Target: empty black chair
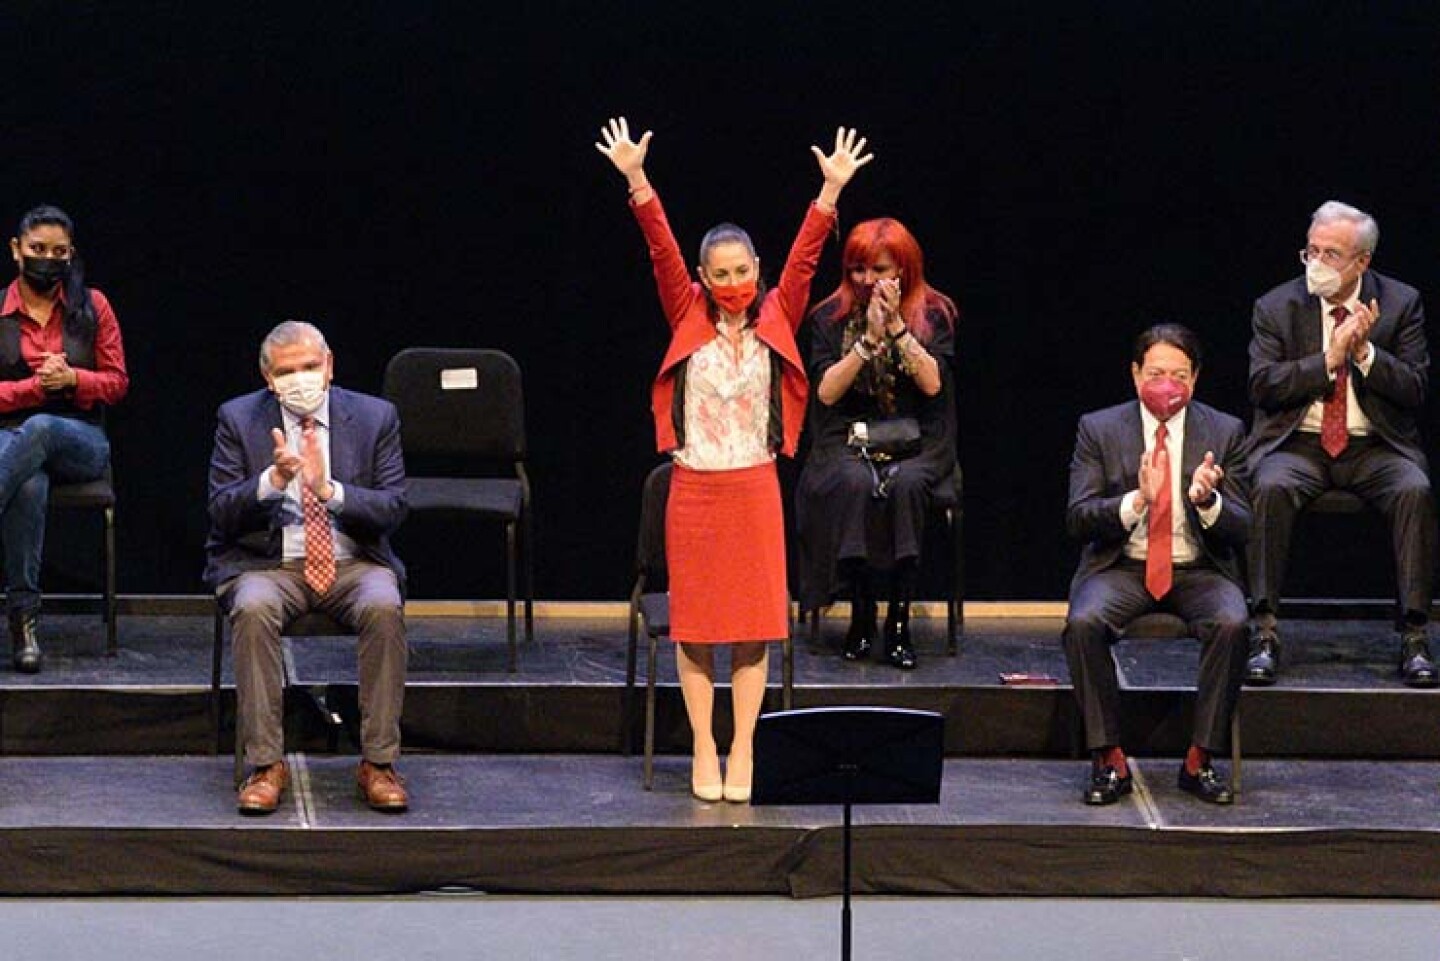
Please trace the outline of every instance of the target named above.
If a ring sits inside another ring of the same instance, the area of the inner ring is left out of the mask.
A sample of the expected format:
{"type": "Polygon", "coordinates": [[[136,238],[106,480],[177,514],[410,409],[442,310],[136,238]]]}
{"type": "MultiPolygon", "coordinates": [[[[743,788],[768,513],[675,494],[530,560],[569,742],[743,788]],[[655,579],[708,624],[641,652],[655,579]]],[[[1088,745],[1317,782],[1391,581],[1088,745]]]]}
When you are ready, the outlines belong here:
{"type": "Polygon", "coordinates": [[[410,514],[448,512],[473,515],[502,522],[504,528],[506,572],[508,671],[516,670],[516,622],[517,568],[522,566],[526,640],[533,639],[533,556],[531,487],[526,468],[527,451],[521,371],[514,359],[502,351],[487,349],[411,348],[398,352],[386,366],[382,395],[397,407],[401,422],[402,446],[407,465],[407,494],[410,514]]]}
{"type": "MultiPolygon", "coordinates": [[[[622,748],[629,755],[633,741],[633,696],[636,683],[639,633],[643,630],[648,640],[646,701],[645,705],[643,786],[648,791],[652,788],[655,726],[656,682],[659,641],[669,635],[669,605],[665,534],[665,516],[673,465],[668,460],[651,470],[643,486],[636,561],[636,578],[630,597],[626,684],[623,701],[622,748]]],[[[793,646],[788,632],[782,643],[782,700],[785,710],[792,708],[794,667],[793,646]]]]}

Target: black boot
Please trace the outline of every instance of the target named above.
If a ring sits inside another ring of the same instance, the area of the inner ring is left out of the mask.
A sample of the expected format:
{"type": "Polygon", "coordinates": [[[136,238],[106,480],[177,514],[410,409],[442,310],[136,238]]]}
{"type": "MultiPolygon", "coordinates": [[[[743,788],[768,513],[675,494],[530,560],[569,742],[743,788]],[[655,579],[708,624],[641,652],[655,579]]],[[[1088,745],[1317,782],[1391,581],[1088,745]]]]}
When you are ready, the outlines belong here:
{"type": "Polygon", "coordinates": [[[37,636],[38,610],[33,610],[8,612],[13,651],[12,660],[15,670],[22,673],[33,674],[40,672],[42,661],[42,655],[37,636]]]}
{"type": "Polygon", "coordinates": [[[916,656],[909,629],[910,601],[892,601],[888,606],[883,636],[884,648],[884,656],[887,663],[901,670],[913,670],[917,664],[916,656]]]}
{"type": "Polygon", "coordinates": [[[842,657],[848,661],[864,660],[871,652],[877,632],[877,607],[867,570],[862,567],[851,572],[851,619],[842,650],[842,657]]]}
{"type": "Polygon", "coordinates": [[[910,605],[916,590],[918,579],[918,564],[914,558],[898,563],[892,574],[891,593],[883,635],[883,655],[887,663],[901,670],[913,670],[916,666],[916,656],[909,629],[910,605]]]}

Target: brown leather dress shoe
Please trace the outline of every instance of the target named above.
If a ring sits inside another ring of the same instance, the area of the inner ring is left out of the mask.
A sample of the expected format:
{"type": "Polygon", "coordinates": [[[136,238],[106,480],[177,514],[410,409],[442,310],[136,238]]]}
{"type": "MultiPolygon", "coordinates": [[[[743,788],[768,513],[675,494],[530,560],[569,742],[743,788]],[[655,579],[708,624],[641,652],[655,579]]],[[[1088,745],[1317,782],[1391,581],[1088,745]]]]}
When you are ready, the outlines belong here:
{"type": "Polygon", "coordinates": [[[283,760],[270,765],[255,769],[242,785],[238,795],[238,810],[240,814],[255,815],[269,815],[277,809],[279,801],[288,782],[288,773],[283,760]]]}
{"type": "Polygon", "coordinates": [[[403,785],[403,779],[392,765],[375,765],[368,761],[361,761],[357,773],[357,782],[359,790],[369,806],[374,810],[392,813],[404,812],[408,807],[408,797],[403,785]]]}

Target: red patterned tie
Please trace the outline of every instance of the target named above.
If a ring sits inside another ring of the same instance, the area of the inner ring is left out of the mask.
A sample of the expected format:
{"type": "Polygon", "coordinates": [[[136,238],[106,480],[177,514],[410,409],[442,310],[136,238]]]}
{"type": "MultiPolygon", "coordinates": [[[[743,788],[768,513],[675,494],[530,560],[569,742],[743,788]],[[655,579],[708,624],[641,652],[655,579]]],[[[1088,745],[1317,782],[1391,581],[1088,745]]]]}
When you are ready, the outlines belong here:
{"type": "MultiPolygon", "coordinates": [[[[1321,432],[1321,447],[1333,458],[1338,457],[1344,450],[1348,443],[1347,410],[1348,374],[1349,359],[1337,369],[1332,394],[1323,404],[1321,432]]],[[[1337,306],[1330,311],[1337,328],[1350,313],[1345,306],[1337,306]]]]}
{"type": "MultiPolygon", "coordinates": [[[[325,594],[334,582],[336,574],[333,537],[328,511],[302,478],[301,488],[305,541],[305,559],[304,574],[306,583],[319,595],[325,594]]],[[[308,416],[301,419],[302,447],[316,442],[314,418],[308,416]]]]}
{"type": "Polygon", "coordinates": [[[1172,515],[1171,475],[1167,447],[1168,431],[1164,422],[1158,425],[1151,463],[1152,470],[1163,464],[1159,496],[1149,505],[1148,522],[1148,542],[1145,581],[1147,590],[1157,600],[1165,596],[1171,588],[1173,580],[1172,515]]]}

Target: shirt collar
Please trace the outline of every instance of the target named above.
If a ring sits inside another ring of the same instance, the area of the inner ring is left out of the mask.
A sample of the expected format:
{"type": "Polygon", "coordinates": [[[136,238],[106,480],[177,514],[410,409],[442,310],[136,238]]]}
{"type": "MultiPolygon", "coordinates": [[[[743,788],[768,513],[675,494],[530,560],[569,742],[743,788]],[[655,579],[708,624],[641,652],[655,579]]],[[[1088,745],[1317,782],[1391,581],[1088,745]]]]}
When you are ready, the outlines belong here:
{"type": "MultiPolygon", "coordinates": [[[[29,315],[24,313],[24,303],[19,288],[20,282],[18,278],[7,287],[2,304],[0,308],[0,316],[10,316],[18,313],[28,317],[29,315]]],[[[64,285],[60,284],[57,291],[57,302],[61,307],[66,303],[64,285]]]]}
{"type": "MultiPolygon", "coordinates": [[[[327,390],[319,408],[308,416],[313,417],[318,426],[328,431],[330,426],[330,407],[331,391],[327,390]]],[[[292,429],[299,427],[302,418],[288,409],[283,404],[279,404],[282,414],[283,421],[288,432],[292,429]]]]}
{"type": "MultiPolygon", "coordinates": [[[[1187,405],[1171,417],[1166,423],[1168,435],[1171,439],[1183,436],[1188,409],[1187,405]]],[[[1155,434],[1160,422],[1143,403],[1139,403],[1145,440],[1147,444],[1155,434]]]]}

